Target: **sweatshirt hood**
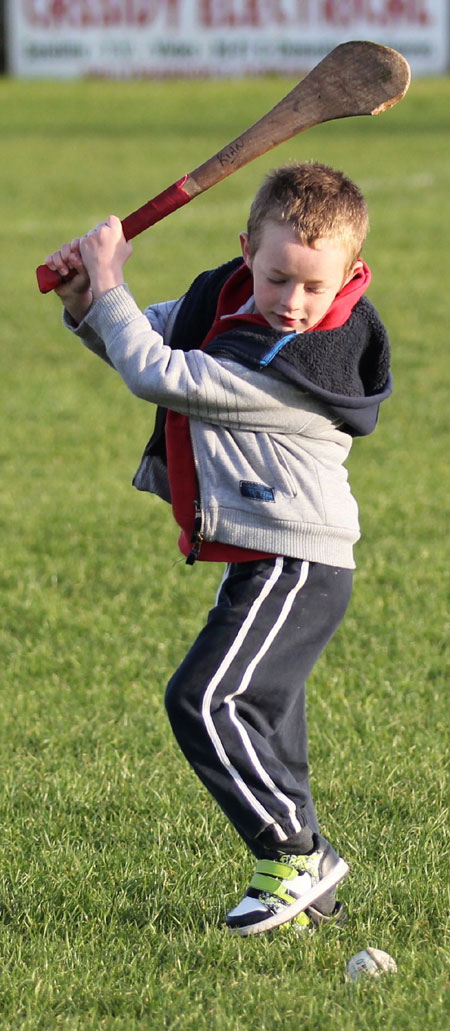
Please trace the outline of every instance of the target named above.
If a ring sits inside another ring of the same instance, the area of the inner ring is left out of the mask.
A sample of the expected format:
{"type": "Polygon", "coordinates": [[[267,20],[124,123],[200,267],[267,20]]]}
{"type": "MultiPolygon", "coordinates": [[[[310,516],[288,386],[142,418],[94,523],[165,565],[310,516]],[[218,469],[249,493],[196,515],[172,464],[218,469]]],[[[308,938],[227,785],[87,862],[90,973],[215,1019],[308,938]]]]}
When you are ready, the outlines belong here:
{"type": "Polygon", "coordinates": [[[339,294],[318,327],[301,334],[283,334],[266,325],[242,324],[239,329],[230,328],[208,344],[206,350],[217,357],[228,357],[252,368],[271,369],[297,385],[299,389],[312,394],[329,408],[332,414],[353,436],[369,434],[375,428],[380,403],[391,394],[390,349],[386,330],[371,302],[361,295],[365,288],[362,282],[355,283],[356,276],[339,294]],[[339,324],[343,314],[345,321],[339,324]]]}

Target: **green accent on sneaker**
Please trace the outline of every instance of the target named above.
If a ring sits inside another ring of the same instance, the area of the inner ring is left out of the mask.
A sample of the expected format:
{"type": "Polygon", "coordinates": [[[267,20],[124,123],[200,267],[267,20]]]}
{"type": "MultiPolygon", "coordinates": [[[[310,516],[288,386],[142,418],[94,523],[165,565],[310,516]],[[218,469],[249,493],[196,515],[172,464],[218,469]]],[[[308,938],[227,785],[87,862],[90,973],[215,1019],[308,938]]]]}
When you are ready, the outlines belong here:
{"type": "Polygon", "coordinates": [[[256,865],[254,877],[251,882],[251,886],[255,888],[260,887],[260,884],[255,883],[255,878],[259,875],[266,875],[278,882],[285,881],[294,880],[301,874],[307,872],[314,882],[319,879],[319,866],[321,857],[316,853],[309,855],[287,856],[285,861],[259,860],[256,865]]]}
{"type": "MultiPolygon", "coordinates": [[[[293,924],[303,928],[311,928],[312,924],[310,919],[305,912],[302,912],[291,922],[291,926],[293,924]]],[[[281,926],[290,926],[289,924],[281,926]]]]}
{"type": "Polygon", "coordinates": [[[250,884],[250,886],[260,892],[266,892],[290,904],[293,902],[293,897],[283,886],[283,881],[277,880],[275,878],[267,877],[257,874],[252,877],[250,884]]]}
{"type": "Polygon", "coordinates": [[[290,928],[298,934],[298,932],[310,931],[311,933],[314,929],[314,925],[306,912],[299,912],[298,917],[294,917],[289,924],[283,924],[280,926],[290,928]]]}
{"type": "Polygon", "coordinates": [[[290,868],[294,869],[296,877],[299,873],[308,872],[312,878],[319,879],[319,869],[321,858],[320,854],[316,852],[311,854],[292,856],[286,856],[286,862],[290,868]]]}
{"type": "Polygon", "coordinates": [[[287,935],[301,936],[307,933],[312,933],[314,929],[314,926],[306,913],[302,912],[291,921],[280,925],[275,931],[278,934],[283,933],[287,935]]]}
{"type": "Polygon", "coordinates": [[[294,880],[303,873],[308,872],[312,879],[318,879],[319,872],[317,859],[315,855],[309,856],[300,855],[286,857],[286,861],[261,860],[257,862],[255,872],[250,882],[250,886],[257,891],[271,894],[291,905],[294,897],[289,893],[288,882],[294,880]]]}
{"type": "Polygon", "coordinates": [[[294,878],[298,875],[298,871],[286,863],[269,860],[259,860],[256,865],[255,870],[256,873],[267,874],[282,880],[294,878]]]}

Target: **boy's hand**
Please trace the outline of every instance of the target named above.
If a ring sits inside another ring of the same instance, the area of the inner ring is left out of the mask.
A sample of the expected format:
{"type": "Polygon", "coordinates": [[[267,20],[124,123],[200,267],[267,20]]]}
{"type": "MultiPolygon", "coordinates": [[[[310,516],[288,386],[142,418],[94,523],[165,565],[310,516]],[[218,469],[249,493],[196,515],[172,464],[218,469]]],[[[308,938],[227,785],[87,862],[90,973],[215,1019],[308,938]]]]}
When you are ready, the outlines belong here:
{"type": "Polygon", "coordinates": [[[107,291],[124,283],[123,267],[132,253],[132,245],[125,240],[120,219],[116,216],[110,215],[106,221],[99,224],[79,240],[79,247],[82,260],[89,276],[94,299],[101,297],[107,291]]]}
{"type": "Polygon", "coordinates": [[[59,273],[63,280],[55,291],[76,323],[81,322],[91,306],[94,299],[98,299],[103,293],[123,283],[123,266],[132,253],[132,245],[125,240],[120,219],[112,215],[107,220],[88,232],[85,236],[64,244],[55,252],[46,258],[46,265],[59,273]],[[75,273],[66,283],[63,278],[71,273],[75,273]]]}
{"type": "Polygon", "coordinates": [[[79,247],[80,241],[78,237],[68,243],[63,244],[60,249],[46,258],[46,263],[50,269],[57,271],[62,278],[62,282],[55,290],[56,294],[60,297],[65,307],[76,322],[80,322],[88,311],[93,301],[93,296],[90,283],[89,275],[83,263],[79,247]],[[63,278],[72,273],[76,273],[65,283],[63,278]]]}

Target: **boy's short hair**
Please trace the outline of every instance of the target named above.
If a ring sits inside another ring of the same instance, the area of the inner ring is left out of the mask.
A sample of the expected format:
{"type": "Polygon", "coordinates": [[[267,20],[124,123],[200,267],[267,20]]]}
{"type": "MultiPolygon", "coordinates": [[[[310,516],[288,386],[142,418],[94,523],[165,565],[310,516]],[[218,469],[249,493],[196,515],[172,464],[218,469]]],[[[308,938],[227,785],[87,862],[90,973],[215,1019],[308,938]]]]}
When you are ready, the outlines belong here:
{"type": "Polygon", "coordinates": [[[368,209],[364,198],[357,186],[343,173],[318,162],[302,163],[292,163],[275,169],[266,176],[252,203],[247,228],[250,253],[253,257],[260,245],[264,223],[268,220],[292,226],[302,244],[311,245],[319,238],[331,238],[341,240],[348,252],[348,269],[359,257],[369,229],[368,209]]]}

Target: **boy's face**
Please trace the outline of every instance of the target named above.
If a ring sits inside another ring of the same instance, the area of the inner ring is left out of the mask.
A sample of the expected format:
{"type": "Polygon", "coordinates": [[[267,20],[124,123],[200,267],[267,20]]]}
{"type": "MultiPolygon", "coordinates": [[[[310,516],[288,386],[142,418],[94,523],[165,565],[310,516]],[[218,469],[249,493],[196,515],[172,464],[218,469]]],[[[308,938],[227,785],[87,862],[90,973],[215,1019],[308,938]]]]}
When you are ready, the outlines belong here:
{"type": "Polygon", "coordinates": [[[292,227],[269,220],[263,226],[260,244],[252,258],[250,254],[247,233],[241,233],[241,243],[244,260],[253,275],[255,306],[271,327],[279,331],[301,333],[315,326],[325,314],[339,291],[353,276],[363,262],[357,261],[348,273],[348,255],[343,245],[337,240],[329,238],[318,239],[312,246],[302,244],[292,227]]]}

